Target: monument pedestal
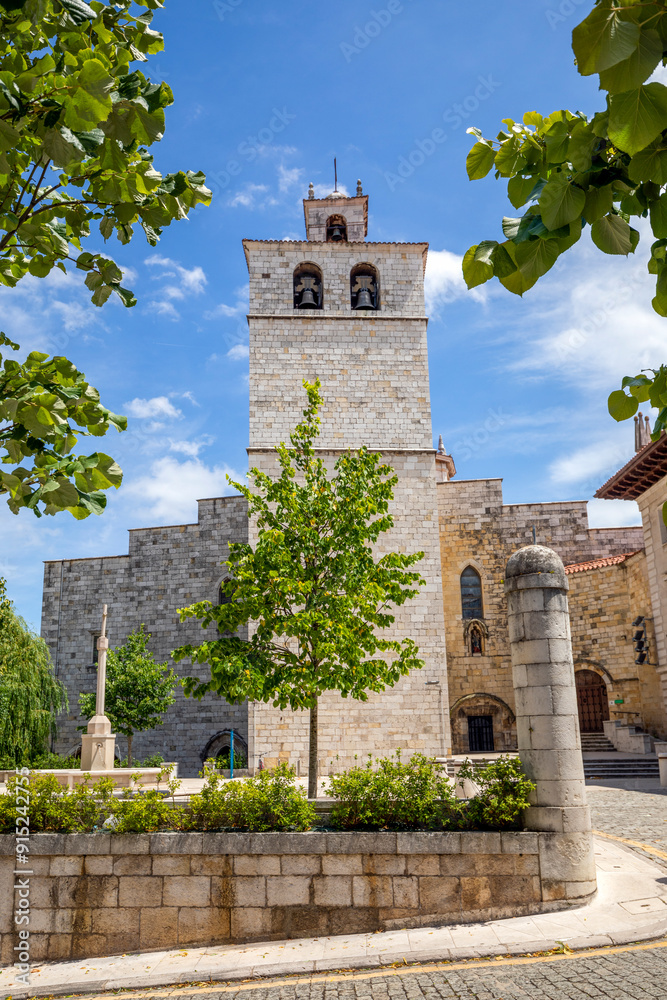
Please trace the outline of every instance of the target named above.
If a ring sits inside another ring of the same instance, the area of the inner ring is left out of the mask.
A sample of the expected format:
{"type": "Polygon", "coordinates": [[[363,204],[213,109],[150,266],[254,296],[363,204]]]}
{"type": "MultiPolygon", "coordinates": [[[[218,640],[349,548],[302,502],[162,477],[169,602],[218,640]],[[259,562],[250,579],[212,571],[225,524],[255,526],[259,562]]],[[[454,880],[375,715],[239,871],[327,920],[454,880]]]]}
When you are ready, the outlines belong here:
{"type": "Polygon", "coordinates": [[[111,725],[109,719],[104,716],[95,715],[89,722],[86,733],[82,737],[81,762],[81,770],[94,772],[113,770],[115,753],[115,734],[111,734],[111,725]]]}

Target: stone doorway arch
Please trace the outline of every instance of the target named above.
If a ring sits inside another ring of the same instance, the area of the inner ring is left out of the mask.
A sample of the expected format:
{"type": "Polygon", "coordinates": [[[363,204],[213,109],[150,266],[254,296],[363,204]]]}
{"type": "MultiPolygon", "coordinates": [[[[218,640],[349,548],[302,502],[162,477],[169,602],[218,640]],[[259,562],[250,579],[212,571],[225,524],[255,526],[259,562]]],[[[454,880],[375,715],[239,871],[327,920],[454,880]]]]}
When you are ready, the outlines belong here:
{"type": "Polygon", "coordinates": [[[602,676],[593,670],[585,669],[576,671],[575,675],[580,731],[584,733],[600,733],[604,731],[603,722],[610,719],[607,689],[606,684],[602,676]]]}

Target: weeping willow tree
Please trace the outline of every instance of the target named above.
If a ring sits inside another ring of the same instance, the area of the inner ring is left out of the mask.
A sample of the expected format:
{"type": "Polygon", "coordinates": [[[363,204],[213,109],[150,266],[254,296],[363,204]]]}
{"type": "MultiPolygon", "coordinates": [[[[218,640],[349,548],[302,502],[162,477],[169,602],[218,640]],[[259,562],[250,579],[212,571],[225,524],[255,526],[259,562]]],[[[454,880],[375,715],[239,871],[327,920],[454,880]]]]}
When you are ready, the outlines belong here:
{"type": "Polygon", "coordinates": [[[25,766],[47,749],[47,742],[55,729],[56,715],[68,708],[66,689],[55,677],[48,648],[43,639],[33,633],[25,621],[17,615],[11,602],[7,597],[5,580],[0,577],[0,758],[6,766],[25,766]]]}

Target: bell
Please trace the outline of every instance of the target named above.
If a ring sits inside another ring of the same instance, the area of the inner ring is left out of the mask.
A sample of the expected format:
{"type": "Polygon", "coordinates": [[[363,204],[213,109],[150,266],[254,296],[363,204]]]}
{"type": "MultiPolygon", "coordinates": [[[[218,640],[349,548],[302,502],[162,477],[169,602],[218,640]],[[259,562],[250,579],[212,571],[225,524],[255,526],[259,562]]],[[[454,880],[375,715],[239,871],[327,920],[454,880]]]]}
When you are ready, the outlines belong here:
{"type": "Polygon", "coordinates": [[[335,242],[342,241],[346,240],[345,229],[341,226],[337,225],[332,228],[330,240],[335,242]]]}
{"type": "Polygon", "coordinates": [[[306,287],[302,292],[298,306],[300,308],[317,308],[318,304],[314,293],[312,287],[306,287]]]}
{"type": "Polygon", "coordinates": [[[373,309],[374,307],[371,294],[368,288],[364,287],[358,293],[355,309],[373,309]]]}

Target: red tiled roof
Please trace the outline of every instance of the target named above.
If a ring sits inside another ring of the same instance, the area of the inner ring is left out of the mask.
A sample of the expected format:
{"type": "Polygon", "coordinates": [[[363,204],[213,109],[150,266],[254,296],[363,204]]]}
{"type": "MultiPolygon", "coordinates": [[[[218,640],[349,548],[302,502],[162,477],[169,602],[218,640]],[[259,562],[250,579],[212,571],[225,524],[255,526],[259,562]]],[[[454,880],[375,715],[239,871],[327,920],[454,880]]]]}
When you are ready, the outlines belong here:
{"type": "Polygon", "coordinates": [[[630,459],[623,468],[608,480],[595,494],[595,498],[635,500],[667,475],[667,436],[663,433],[657,440],[646,445],[630,459]]]}
{"type": "Polygon", "coordinates": [[[565,573],[568,575],[614,565],[621,564],[632,556],[644,551],[643,548],[635,551],[606,557],[602,557],[595,559],[575,564],[571,564],[565,567],[565,573]]]}

